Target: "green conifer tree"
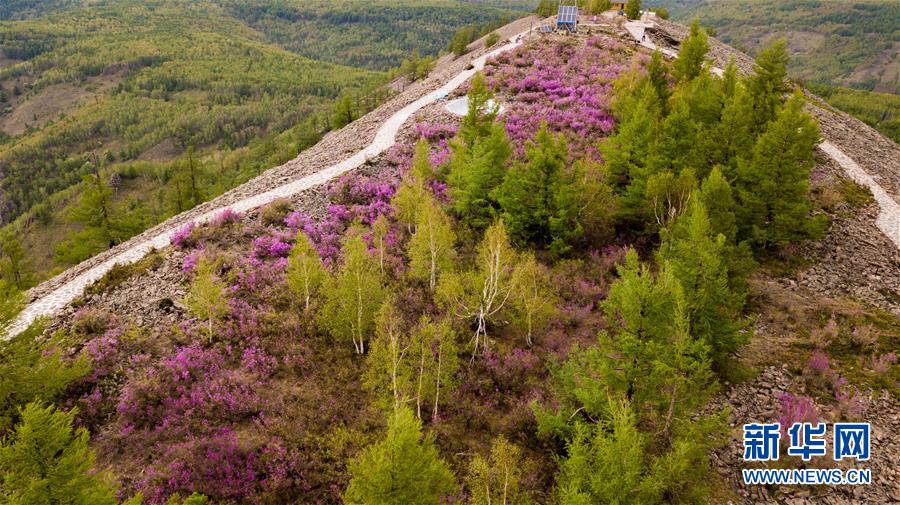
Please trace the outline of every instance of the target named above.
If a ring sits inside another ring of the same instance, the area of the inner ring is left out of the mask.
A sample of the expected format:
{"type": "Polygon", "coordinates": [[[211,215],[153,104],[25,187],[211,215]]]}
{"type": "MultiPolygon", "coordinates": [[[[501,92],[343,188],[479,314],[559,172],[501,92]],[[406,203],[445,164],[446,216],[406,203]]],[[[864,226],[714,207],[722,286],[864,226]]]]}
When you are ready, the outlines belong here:
{"type": "Polygon", "coordinates": [[[675,77],[681,82],[689,81],[700,75],[704,70],[704,65],[707,53],[709,49],[708,37],[705,30],[700,27],[699,20],[694,19],[691,24],[689,35],[683,40],[680,47],[678,56],[673,63],[675,77]]]}
{"type": "Polygon", "coordinates": [[[775,120],[783,94],[787,92],[788,88],[785,81],[787,74],[787,65],[789,61],[786,40],[780,39],[764,48],[757,54],[755,72],[747,81],[747,86],[753,105],[753,131],[756,136],[765,129],[769,122],[775,120]]]}
{"type": "Polygon", "coordinates": [[[661,263],[667,263],[673,275],[683,287],[686,311],[692,337],[703,341],[710,350],[715,363],[721,365],[730,354],[746,341],[746,335],[742,333],[739,319],[744,303],[744,293],[734,291],[731,287],[734,283],[729,279],[728,244],[725,235],[713,233],[702,194],[691,198],[689,210],[675,221],[669,230],[663,233],[664,238],[658,254],[661,263]]]}
{"type": "Polygon", "coordinates": [[[385,438],[366,448],[349,466],[351,480],[343,496],[346,503],[356,505],[436,505],[442,496],[453,491],[456,486],[454,477],[447,464],[440,458],[431,435],[423,436],[421,423],[407,407],[402,407],[388,414],[388,425],[385,438]]]}
{"type": "Polygon", "coordinates": [[[11,504],[46,505],[64,504],[75,505],[113,505],[117,503],[113,488],[105,479],[103,474],[93,473],[94,452],[88,447],[88,433],[83,427],[73,431],[74,411],[58,411],[52,406],[43,407],[40,403],[35,402],[27,405],[21,412],[21,421],[9,437],[0,442],[0,472],[2,476],[2,489],[0,493],[0,501],[11,504]]]}
{"type": "Polygon", "coordinates": [[[494,221],[500,210],[493,191],[503,182],[507,164],[512,152],[505,128],[500,123],[491,123],[486,137],[475,136],[471,143],[456,140],[451,143],[452,157],[449,169],[448,181],[453,202],[452,207],[456,216],[471,229],[478,231],[485,229],[494,221]]]}
{"type": "Polygon", "coordinates": [[[750,161],[739,164],[737,183],[739,225],[742,235],[761,247],[782,246],[792,242],[817,236],[823,231],[826,224],[821,218],[810,218],[811,204],[808,193],[808,184],[810,172],[815,163],[814,150],[819,138],[818,127],[812,118],[803,111],[804,99],[799,92],[790,98],[764,133],[758,138],[750,161]]]}
{"type": "Polygon", "coordinates": [[[501,204],[503,219],[514,241],[520,244],[532,243],[549,244],[551,240],[550,219],[554,212],[554,195],[557,189],[568,159],[568,148],[563,136],[555,136],[549,132],[547,125],[543,123],[533,142],[528,142],[526,149],[526,162],[512,167],[507,173],[502,185],[496,189],[496,199],[501,204]]]}

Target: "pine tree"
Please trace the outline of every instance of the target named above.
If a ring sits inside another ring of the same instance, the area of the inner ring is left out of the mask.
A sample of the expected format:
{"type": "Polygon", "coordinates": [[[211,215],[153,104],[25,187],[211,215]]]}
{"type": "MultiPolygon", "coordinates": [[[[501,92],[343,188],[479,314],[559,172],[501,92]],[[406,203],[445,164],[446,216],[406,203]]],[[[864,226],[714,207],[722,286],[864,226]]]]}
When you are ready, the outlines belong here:
{"type": "Polygon", "coordinates": [[[633,20],[639,19],[641,14],[641,0],[628,0],[625,6],[625,14],[628,19],[633,20]]]}
{"type": "Polygon", "coordinates": [[[453,141],[451,147],[453,155],[450,164],[448,179],[454,212],[461,222],[476,231],[484,230],[494,221],[500,210],[493,191],[503,182],[507,163],[511,156],[512,151],[505,128],[500,123],[492,123],[485,137],[475,136],[471,142],[453,141]]]}
{"type": "Polygon", "coordinates": [[[546,268],[537,261],[531,252],[524,254],[515,270],[513,280],[515,291],[512,305],[519,323],[525,332],[527,344],[531,347],[534,333],[543,330],[556,311],[556,301],[557,296],[552,286],[552,281],[546,268]]]}
{"type": "Polygon", "coordinates": [[[811,205],[808,194],[808,183],[810,172],[815,163],[814,150],[819,138],[818,127],[812,118],[803,110],[804,99],[799,92],[792,96],[778,113],[777,118],[758,139],[749,162],[741,163],[738,168],[737,192],[739,203],[739,222],[742,235],[761,247],[782,246],[792,242],[817,236],[823,231],[825,223],[818,218],[810,219],[811,205]]]}
{"type": "Polygon", "coordinates": [[[498,221],[487,230],[477,250],[476,269],[468,272],[452,273],[442,276],[438,285],[437,298],[451,313],[460,318],[473,321],[476,329],[472,339],[473,345],[473,359],[480,346],[485,353],[488,348],[487,326],[507,304],[514,292],[513,270],[517,260],[516,252],[510,244],[506,228],[502,221],[498,221]]]}
{"type": "Polygon", "coordinates": [[[436,286],[438,275],[452,268],[455,236],[450,219],[437,203],[432,200],[418,210],[419,214],[416,221],[416,230],[409,242],[410,274],[413,278],[428,280],[429,289],[434,290],[436,286]]]}
{"type": "Polygon", "coordinates": [[[683,287],[685,306],[690,327],[690,333],[693,338],[702,340],[711,351],[711,355],[716,363],[721,365],[727,357],[746,341],[746,336],[740,332],[741,326],[739,319],[744,303],[745,294],[731,290],[733,284],[729,278],[728,244],[725,236],[713,232],[701,194],[691,199],[689,211],[676,220],[666,233],[658,254],[661,263],[667,263],[673,275],[683,287]]]}
{"type": "Polygon", "coordinates": [[[492,444],[489,458],[484,458],[480,455],[476,455],[470,463],[466,483],[470,493],[469,505],[524,505],[532,503],[528,493],[520,489],[519,483],[525,471],[523,467],[524,463],[520,448],[501,436],[494,439],[492,444]]]}
{"type": "Polygon", "coordinates": [[[609,238],[612,230],[617,203],[617,199],[613,189],[609,183],[605,167],[588,159],[576,161],[568,172],[562,175],[561,180],[553,196],[553,214],[548,221],[551,237],[550,251],[557,257],[565,256],[580,242],[584,245],[596,244],[609,238]]]}
{"type": "Polygon", "coordinates": [[[407,407],[401,407],[388,415],[387,433],[384,439],[366,448],[348,467],[352,476],[343,498],[347,504],[420,505],[436,505],[442,496],[453,491],[456,486],[453,475],[446,463],[440,458],[431,435],[423,436],[421,423],[407,407]]]}
{"type": "Polygon", "coordinates": [[[362,355],[365,351],[365,343],[371,333],[374,322],[374,317],[384,298],[384,287],[377,260],[370,255],[359,231],[352,229],[345,238],[341,254],[341,263],[336,273],[325,282],[325,303],[318,315],[319,324],[330,332],[334,338],[351,340],[357,353],[362,355]]]}
{"type": "Polygon", "coordinates": [[[94,452],[88,447],[88,433],[83,427],[73,431],[74,412],[57,411],[53,406],[44,407],[39,403],[34,402],[27,405],[21,412],[22,420],[8,438],[0,441],[0,471],[3,477],[0,495],[4,503],[36,505],[68,504],[75,505],[115,505],[114,489],[105,480],[103,474],[93,473],[94,452]]]}
{"type": "Polygon", "coordinates": [[[690,33],[682,42],[680,47],[678,56],[673,63],[675,77],[681,82],[689,81],[700,75],[703,70],[706,55],[709,49],[708,37],[705,30],[700,27],[699,20],[694,19],[691,24],[690,33]]]}
{"type": "Polygon", "coordinates": [[[294,246],[290,254],[286,271],[286,281],[291,291],[303,301],[304,310],[309,309],[311,298],[319,290],[326,278],[326,274],[319,255],[306,235],[302,231],[297,234],[294,246]]]}
{"type": "Polygon", "coordinates": [[[703,404],[710,394],[712,382],[705,342],[691,337],[687,308],[683,290],[669,266],[664,264],[658,276],[654,276],[648,267],[639,265],[636,253],[632,250],[627,255],[625,265],[619,268],[620,279],[612,286],[604,306],[607,322],[622,321],[615,335],[601,333],[600,342],[601,355],[595,366],[607,388],[613,393],[624,396],[633,406],[635,411],[647,416],[647,420],[667,431],[672,420],[703,404]]]}
{"type": "Polygon", "coordinates": [[[642,207],[647,179],[654,173],[655,162],[652,157],[659,127],[659,105],[656,93],[648,82],[638,87],[634,94],[617,102],[616,107],[618,111],[619,123],[616,133],[601,141],[600,149],[607,168],[612,176],[622,181],[627,187],[621,201],[623,209],[626,213],[634,214],[639,213],[642,207]]]}
{"type": "Polygon", "coordinates": [[[554,194],[557,189],[568,158],[568,149],[564,137],[550,134],[546,123],[543,123],[533,142],[528,142],[526,149],[526,162],[513,167],[508,171],[502,185],[496,189],[496,198],[502,209],[503,219],[513,240],[520,244],[534,243],[541,244],[550,244],[550,220],[554,210],[554,194]]]}
{"type": "Polygon", "coordinates": [[[707,211],[713,236],[722,234],[730,244],[736,240],[737,228],[735,217],[735,202],[732,189],[719,167],[714,167],[701,186],[699,196],[707,211]]]}
{"type": "Polygon", "coordinates": [[[207,322],[207,338],[212,342],[214,323],[227,313],[226,284],[218,278],[215,273],[216,268],[214,263],[203,257],[198,263],[195,276],[184,301],[189,311],[196,317],[207,322]]]}

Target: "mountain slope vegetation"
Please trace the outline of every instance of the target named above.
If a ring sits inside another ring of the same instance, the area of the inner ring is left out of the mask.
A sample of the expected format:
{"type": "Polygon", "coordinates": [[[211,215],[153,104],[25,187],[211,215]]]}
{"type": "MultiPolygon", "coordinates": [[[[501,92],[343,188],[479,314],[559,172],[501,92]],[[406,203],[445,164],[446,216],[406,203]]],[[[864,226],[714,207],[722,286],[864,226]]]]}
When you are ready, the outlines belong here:
{"type": "Polygon", "coordinates": [[[331,110],[339,101],[353,119],[388,97],[386,69],[399,65],[418,46],[423,56],[437,54],[458,27],[475,23],[493,26],[512,11],[443,0],[375,3],[352,1],[325,4],[305,2],[253,2],[162,0],[109,0],[100,2],[5,2],[3,17],[20,20],[0,23],[0,189],[0,217],[22,244],[40,276],[82,260],[178,212],[183,211],[295,156],[333,126],[331,110]],[[86,231],[86,223],[72,216],[89,185],[86,178],[109,188],[108,210],[115,215],[110,231],[99,234],[86,231]]]}

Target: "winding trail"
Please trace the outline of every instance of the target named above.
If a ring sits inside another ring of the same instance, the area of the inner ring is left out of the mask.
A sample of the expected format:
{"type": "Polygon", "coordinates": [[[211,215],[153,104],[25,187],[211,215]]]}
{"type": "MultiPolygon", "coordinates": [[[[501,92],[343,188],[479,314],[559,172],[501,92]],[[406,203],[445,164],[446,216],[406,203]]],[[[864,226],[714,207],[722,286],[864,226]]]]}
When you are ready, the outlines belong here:
{"type": "MultiPolygon", "coordinates": [[[[876,226],[900,250],[900,206],[894,198],[883,188],[877,183],[876,179],[859,166],[852,158],[830,141],[826,140],[818,144],[818,149],[838,164],[852,180],[868,188],[872,193],[879,206],[879,213],[876,219],[876,226]]],[[[652,50],[659,50],[668,57],[673,58],[677,57],[678,53],[671,49],[657,47],[648,37],[644,37],[645,29],[652,26],[652,22],[641,20],[625,22],[625,28],[632,37],[642,46],[652,50]]],[[[716,67],[711,67],[711,71],[717,75],[722,76],[723,70],[716,67]]]]}
{"type": "MultiPolygon", "coordinates": [[[[207,223],[227,208],[241,213],[261,207],[278,199],[292,196],[329,181],[360,166],[368,160],[381,154],[394,145],[400,129],[413,114],[454,90],[484,67],[487,59],[518,47],[524,39],[527,31],[510,38],[506,44],[473,60],[470,68],[462,71],[448,81],[444,85],[402,108],[382,123],[370,144],[344,160],[319,171],[286,184],[241,200],[229,205],[216,208],[192,220],[196,224],[207,223]]],[[[9,327],[1,339],[8,339],[22,332],[39,317],[50,316],[66,306],[83,293],[84,288],[96,281],[117,264],[128,264],[139,260],[153,249],[161,249],[169,245],[171,237],[178,229],[168,229],[85,271],[51,292],[27,305],[9,327]]]]}

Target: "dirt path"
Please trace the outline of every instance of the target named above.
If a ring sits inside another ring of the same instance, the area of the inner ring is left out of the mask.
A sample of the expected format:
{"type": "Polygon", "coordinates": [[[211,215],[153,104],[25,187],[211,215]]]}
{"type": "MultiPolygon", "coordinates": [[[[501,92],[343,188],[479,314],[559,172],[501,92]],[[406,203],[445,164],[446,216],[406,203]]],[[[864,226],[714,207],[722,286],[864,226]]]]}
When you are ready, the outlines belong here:
{"type": "MultiPolygon", "coordinates": [[[[266,191],[261,192],[229,204],[214,208],[189,220],[197,224],[207,223],[227,208],[240,212],[250,211],[282,198],[288,197],[324,183],[360,166],[368,160],[381,154],[395,144],[397,133],[406,121],[416,112],[457,88],[483,67],[487,59],[520,46],[528,31],[513,36],[500,47],[473,60],[469,68],[462,70],[437,89],[429,92],[395,112],[382,123],[369,144],[344,160],[316,172],[266,191]]],[[[136,243],[124,250],[85,270],[46,293],[31,301],[10,326],[4,338],[10,338],[24,330],[37,318],[51,315],[66,306],[83,293],[84,288],[96,281],[117,264],[128,264],[140,259],[153,249],[160,249],[169,245],[171,237],[178,228],[169,227],[136,243]]]]}

